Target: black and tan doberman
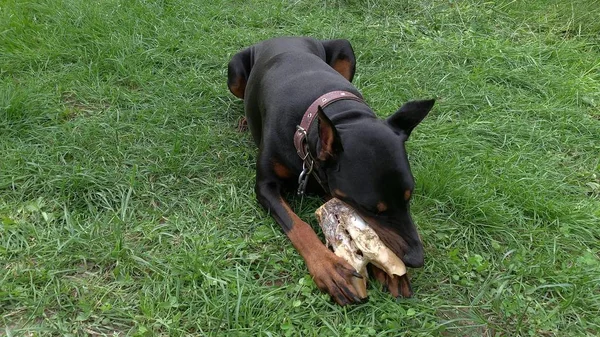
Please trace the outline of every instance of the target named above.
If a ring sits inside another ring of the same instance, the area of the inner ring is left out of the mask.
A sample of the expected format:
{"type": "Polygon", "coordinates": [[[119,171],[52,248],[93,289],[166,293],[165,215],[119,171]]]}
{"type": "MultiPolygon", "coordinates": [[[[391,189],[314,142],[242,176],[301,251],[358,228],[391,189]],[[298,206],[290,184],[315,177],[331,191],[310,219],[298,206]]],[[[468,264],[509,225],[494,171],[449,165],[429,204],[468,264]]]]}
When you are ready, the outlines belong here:
{"type": "MultiPolygon", "coordinates": [[[[339,198],[353,207],[376,231],[384,243],[410,267],[421,267],[424,263],[423,246],[409,211],[409,205],[415,184],[404,145],[413,130],[434,106],[434,100],[409,101],[387,119],[379,119],[362,98],[360,92],[351,84],[355,71],[355,55],[348,40],[320,40],[302,37],[288,37],[266,40],[241,51],[233,56],[228,66],[228,87],[234,95],[244,100],[245,116],[253,138],[259,148],[255,189],[258,201],[275,219],[303,258],[317,286],[341,305],[362,302],[352,284],[352,277],[361,277],[353,268],[325,247],[311,227],[296,215],[284,198],[284,191],[291,189],[303,193],[306,189],[321,190],[327,196],[339,198]]],[[[370,272],[395,296],[411,296],[412,292],[408,278],[390,277],[374,266],[370,272]]]]}

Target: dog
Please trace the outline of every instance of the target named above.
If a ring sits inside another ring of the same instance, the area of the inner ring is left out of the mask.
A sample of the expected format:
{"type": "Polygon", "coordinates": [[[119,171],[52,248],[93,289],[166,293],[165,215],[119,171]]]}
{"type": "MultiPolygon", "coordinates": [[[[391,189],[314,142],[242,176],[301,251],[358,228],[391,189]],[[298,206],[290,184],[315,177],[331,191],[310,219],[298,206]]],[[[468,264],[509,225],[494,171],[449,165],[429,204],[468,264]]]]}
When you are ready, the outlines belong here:
{"type": "MultiPolygon", "coordinates": [[[[355,209],[377,233],[382,241],[409,267],[422,267],[424,263],[423,246],[408,209],[415,184],[404,145],[413,130],[425,117],[435,104],[433,99],[408,102],[386,120],[379,119],[363,99],[360,93],[351,83],[356,69],[356,59],[350,42],[344,39],[322,40],[306,37],[281,37],[263,41],[234,54],[228,65],[228,87],[232,94],[243,100],[247,125],[258,148],[255,191],[259,203],[271,214],[304,260],[316,285],[340,305],[365,302],[366,298],[360,298],[352,285],[352,278],[362,276],[345,261],[338,257],[322,243],[311,226],[297,216],[286,200],[287,191],[296,190],[299,194],[315,191],[340,199],[355,209]]],[[[390,277],[373,265],[370,272],[392,295],[410,297],[412,292],[408,278],[390,277]]]]}

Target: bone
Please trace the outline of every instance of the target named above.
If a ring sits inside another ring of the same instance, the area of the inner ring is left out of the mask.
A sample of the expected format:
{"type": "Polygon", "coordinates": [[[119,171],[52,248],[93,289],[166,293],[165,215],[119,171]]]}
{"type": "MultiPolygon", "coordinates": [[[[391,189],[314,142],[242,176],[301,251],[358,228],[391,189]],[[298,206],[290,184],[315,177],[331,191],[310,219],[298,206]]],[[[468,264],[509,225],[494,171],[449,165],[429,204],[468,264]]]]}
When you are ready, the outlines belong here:
{"type": "Polygon", "coordinates": [[[363,279],[353,278],[353,285],[361,297],[367,297],[366,285],[368,277],[367,266],[370,262],[378,267],[390,276],[402,276],[406,274],[406,267],[399,257],[394,254],[379,238],[375,231],[348,205],[336,198],[332,198],[316,210],[315,214],[324,234],[327,246],[331,248],[336,255],[344,259],[362,275],[363,279]]]}

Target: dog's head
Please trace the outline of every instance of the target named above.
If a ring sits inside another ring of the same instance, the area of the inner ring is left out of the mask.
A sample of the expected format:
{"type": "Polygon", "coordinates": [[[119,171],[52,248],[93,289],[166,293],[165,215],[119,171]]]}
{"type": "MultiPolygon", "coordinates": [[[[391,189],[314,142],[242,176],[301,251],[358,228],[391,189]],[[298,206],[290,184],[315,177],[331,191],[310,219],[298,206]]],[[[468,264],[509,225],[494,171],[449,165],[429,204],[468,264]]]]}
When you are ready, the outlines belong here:
{"type": "Polygon", "coordinates": [[[404,261],[408,267],[421,267],[424,263],[423,245],[410,214],[410,202],[415,184],[404,145],[414,128],[422,121],[434,105],[435,100],[409,101],[386,120],[374,119],[354,124],[347,124],[336,126],[319,109],[319,141],[317,145],[317,160],[320,168],[326,175],[331,195],[344,201],[356,209],[378,234],[381,240],[404,261]]]}

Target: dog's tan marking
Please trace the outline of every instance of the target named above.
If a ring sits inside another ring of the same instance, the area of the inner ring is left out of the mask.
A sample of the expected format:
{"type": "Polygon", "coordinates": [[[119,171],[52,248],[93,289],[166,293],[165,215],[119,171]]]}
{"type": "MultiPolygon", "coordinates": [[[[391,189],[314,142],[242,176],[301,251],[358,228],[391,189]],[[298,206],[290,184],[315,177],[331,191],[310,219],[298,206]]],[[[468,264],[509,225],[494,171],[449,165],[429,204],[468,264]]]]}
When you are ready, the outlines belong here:
{"type": "Polygon", "coordinates": [[[308,266],[314,263],[318,263],[318,258],[313,253],[317,251],[324,246],[313,229],[295,213],[283,199],[280,200],[286,212],[292,221],[292,225],[290,229],[286,234],[294,246],[300,254],[306,261],[308,266]]]}
{"type": "Polygon", "coordinates": [[[276,176],[282,179],[288,179],[293,176],[292,175],[290,169],[278,162],[277,161],[273,162],[273,169],[276,176]]]}
{"type": "Polygon", "coordinates": [[[350,81],[351,80],[352,72],[352,66],[351,62],[347,59],[336,59],[338,60],[334,61],[333,68],[337,71],[348,80],[350,81]]]}
{"type": "Polygon", "coordinates": [[[347,194],[338,189],[335,189],[333,192],[334,196],[343,198],[348,196],[347,195],[347,194]]]}
{"type": "Polygon", "coordinates": [[[240,77],[238,77],[235,82],[234,84],[230,85],[230,91],[237,97],[241,99],[244,99],[245,88],[246,86],[246,81],[240,77]]]}

